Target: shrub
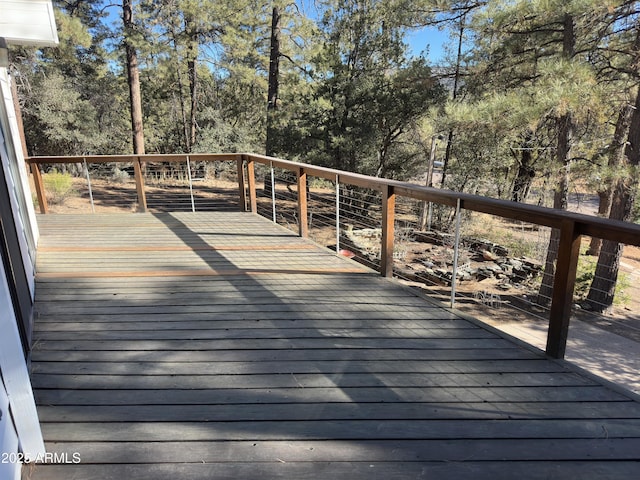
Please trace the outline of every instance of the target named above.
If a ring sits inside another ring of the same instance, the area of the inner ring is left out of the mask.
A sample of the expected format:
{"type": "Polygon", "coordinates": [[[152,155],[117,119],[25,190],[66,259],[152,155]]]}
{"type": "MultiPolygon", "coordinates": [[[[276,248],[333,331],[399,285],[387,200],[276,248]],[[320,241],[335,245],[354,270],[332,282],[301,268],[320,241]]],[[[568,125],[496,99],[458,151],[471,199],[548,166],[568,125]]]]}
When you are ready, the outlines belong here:
{"type": "Polygon", "coordinates": [[[130,176],[128,172],[120,169],[116,166],[113,170],[112,177],[111,175],[111,180],[116,183],[125,183],[129,180],[130,176]]]}
{"type": "Polygon", "coordinates": [[[48,202],[52,204],[62,204],[65,199],[75,194],[73,186],[72,176],[68,173],[59,172],[55,169],[50,172],[43,175],[43,181],[48,202]]]}

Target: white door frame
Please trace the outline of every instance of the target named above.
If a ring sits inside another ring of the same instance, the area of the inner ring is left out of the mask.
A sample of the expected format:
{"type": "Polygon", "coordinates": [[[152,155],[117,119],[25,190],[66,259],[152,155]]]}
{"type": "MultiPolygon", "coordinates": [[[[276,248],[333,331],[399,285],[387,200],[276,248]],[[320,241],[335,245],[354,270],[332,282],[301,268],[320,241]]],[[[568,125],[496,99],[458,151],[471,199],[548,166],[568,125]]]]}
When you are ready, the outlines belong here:
{"type": "MultiPolygon", "coordinates": [[[[3,258],[0,262],[0,369],[3,386],[9,401],[9,407],[22,453],[28,458],[36,458],[45,454],[45,448],[28,371],[17,322],[17,316],[10,293],[9,284],[3,258]]],[[[21,178],[12,178],[9,162],[16,160],[22,154],[14,147],[19,144],[14,141],[12,131],[17,133],[17,126],[10,125],[16,121],[6,68],[0,68],[0,84],[2,96],[0,100],[0,155],[2,159],[2,169],[6,175],[0,175],[0,182],[7,182],[13,215],[18,233],[21,257],[24,264],[31,295],[33,300],[35,277],[34,264],[30,257],[36,253],[30,251],[26,236],[29,230],[24,228],[23,222],[30,222],[28,209],[23,206],[31,204],[29,197],[20,202],[18,197],[29,192],[21,178]]],[[[18,177],[24,176],[19,172],[18,177]]]]}
{"type": "Polygon", "coordinates": [[[0,316],[0,369],[3,379],[4,387],[8,396],[10,408],[18,436],[22,452],[29,458],[45,455],[45,448],[28,371],[16,322],[16,317],[4,268],[1,264],[0,268],[0,312],[4,312],[0,316]]]}
{"type": "Polygon", "coordinates": [[[19,480],[21,475],[21,465],[13,460],[10,456],[11,453],[18,452],[18,438],[9,410],[9,401],[3,383],[0,381],[0,453],[8,456],[0,461],[0,478],[10,480],[19,480]]]}
{"type": "Polygon", "coordinates": [[[0,131],[0,154],[6,183],[10,192],[15,192],[10,197],[14,220],[17,231],[22,234],[18,236],[23,263],[27,278],[32,302],[35,295],[35,262],[36,248],[39,235],[34,207],[30,197],[30,191],[24,158],[21,149],[17,148],[20,143],[20,139],[10,86],[10,80],[6,68],[0,68],[0,88],[2,96],[3,107],[0,111],[0,122],[2,127],[0,131]],[[17,177],[12,172],[17,172],[17,177]],[[22,202],[18,198],[22,196],[22,202]]]}

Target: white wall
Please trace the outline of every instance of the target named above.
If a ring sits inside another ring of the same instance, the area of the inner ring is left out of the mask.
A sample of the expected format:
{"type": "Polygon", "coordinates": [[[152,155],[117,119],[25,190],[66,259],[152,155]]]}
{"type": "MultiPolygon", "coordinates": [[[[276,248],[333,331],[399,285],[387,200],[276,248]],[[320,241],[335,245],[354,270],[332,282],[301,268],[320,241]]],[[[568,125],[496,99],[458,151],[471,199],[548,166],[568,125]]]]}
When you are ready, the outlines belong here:
{"type": "Polygon", "coordinates": [[[0,68],[0,101],[3,107],[0,111],[0,154],[4,175],[4,179],[9,189],[13,194],[11,198],[11,206],[14,216],[16,228],[20,235],[18,239],[21,248],[22,262],[28,275],[29,287],[32,300],[35,294],[35,264],[36,248],[39,234],[34,207],[30,197],[30,190],[24,157],[22,153],[21,142],[14,108],[9,76],[5,68],[0,68]]]}
{"type": "Polygon", "coordinates": [[[0,0],[0,10],[2,14],[0,18],[0,37],[4,37],[9,44],[13,43],[23,45],[54,46],[58,44],[58,39],[52,4],[51,0],[0,0]]]}
{"type": "Polygon", "coordinates": [[[22,466],[18,463],[6,462],[6,460],[12,460],[8,454],[18,452],[18,437],[13,423],[9,414],[9,404],[3,382],[0,382],[0,411],[1,415],[0,422],[0,455],[4,454],[8,455],[4,458],[0,458],[0,479],[5,480],[19,480],[22,466]]]}
{"type": "MultiPolygon", "coordinates": [[[[16,322],[16,317],[4,269],[1,270],[0,275],[0,325],[0,370],[3,382],[3,389],[9,400],[9,406],[19,440],[21,451],[30,457],[34,457],[45,454],[45,450],[33,393],[18,329],[16,322]]],[[[12,445],[0,445],[0,452],[5,452],[4,448],[10,448],[12,445]]]]}
{"type": "MultiPolygon", "coordinates": [[[[0,406],[4,415],[0,422],[0,455],[15,453],[19,450],[29,457],[34,458],[45,453],[45,449],[17,323],[17,319],[4,266],[0,264],[0,371],[2,378],[0,385],[0,406]]],[[[11,118],[8,113],[13,112],[13,105],[6,100],[5,88],[9,86],[6,69],[0,67],[0,84],[2,92],[0,99],[0,154],[2,161],[0,175],[0,182],[5,182],[8,187],[14,219],[3,219],[3,221],[15,220],[18,227],[21,258],[11,260],[17,262],[21,261],[30,266],[25,270],[33,276],[34,269],[30,258],[25,226],[21,219],[28,221],[24,198],[18,198],[25,193],[18,164],[11,166],[8,162],[16,162],[18,155],[12,136],[12,130],[17,130],[9,124],[15,121],[15,115],[11,118]]],[[[20,470],[20,464],[3,463],[0,458],[0,479],[14,479],[13,475],[20,470]]],[[[29,288],[33,290],[33,277],[29,278],[29,288]]]]}
{"type": "MultiPolygon", "coordinates": [[[[0,265],[0,410],[2,414],[0,421],[0,455],[21,452],[29,459],[44,455],[45,449],[17,323],[17,316],[14,309],[4,265],[0,265]]],[[[35,257],[38,233],[23,155],[11,92],[9,74],[3,66],[0,70],[0,149],[1,161],[0,182],[6,183],[9,193],[13,218],[2,221],[15,221],[20,249],[20,259],[11,257],[11,262],[22,262],[27,273],[27,279],[32,301],[34,297],[35,257]]],[[[9,44],[55,46],[58,40],[51,0],[0,0],[0,36],[6,39],[9,44]]],[[[21,464],[2,462],[0,457],[0,480],[19,480],[21,464]]]]}

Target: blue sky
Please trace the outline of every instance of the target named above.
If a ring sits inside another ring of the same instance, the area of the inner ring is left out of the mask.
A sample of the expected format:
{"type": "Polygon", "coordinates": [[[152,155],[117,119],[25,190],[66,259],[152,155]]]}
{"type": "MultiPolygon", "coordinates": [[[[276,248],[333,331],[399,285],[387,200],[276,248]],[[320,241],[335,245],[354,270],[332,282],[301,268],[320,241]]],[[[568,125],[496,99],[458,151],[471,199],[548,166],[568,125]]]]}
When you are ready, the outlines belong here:
{"type": "Polygon", "coordinates": [[[440,63],[444,60],[446,52],[444,47],[451,41],[447,31],[441,31],[434,27],[425,27],[425,28],[408,33],[406,37],[406,41],[409,46],[410,51],[412,55],[418,55],[423,51],[428,48],[427,57],[432,64],[436,64],[440,63]]]}
{"type": "MultiPolygon", "coordinates": [[[[406,42],[409,46],[411,55],[417,56],[428,48],[427,56],[431,64],[436,64],[444,61],[445,51],[444,46],[450,41],[448,31],[439,29],[435,27],[426,27],[424,28],[415,30],[407,34],[405,38],[406,42]]],[[[307,16],[312,19],[317,20],[318,12],[313,0],[295,0],[301,11],[307,16]]]]}
{"type": "MultiPolygon", "coordinates": [[[[446,53],[445,46],[451,41],[448,30],[440,30],[435,27],[426,27],[407,33],[405,40],[409,47],[410,55],[417,56],[427,49],[426,56],[431,64],[439,64],[444,61],[446,53]]],[[[317,18],[317,12],[310,0],[296,0],[303,12],[311,18],[317,18]]],[[[121,8],[108,8],[107,13],[109,14],[108,21],[119,25],[121,21],[121,8]]]]}

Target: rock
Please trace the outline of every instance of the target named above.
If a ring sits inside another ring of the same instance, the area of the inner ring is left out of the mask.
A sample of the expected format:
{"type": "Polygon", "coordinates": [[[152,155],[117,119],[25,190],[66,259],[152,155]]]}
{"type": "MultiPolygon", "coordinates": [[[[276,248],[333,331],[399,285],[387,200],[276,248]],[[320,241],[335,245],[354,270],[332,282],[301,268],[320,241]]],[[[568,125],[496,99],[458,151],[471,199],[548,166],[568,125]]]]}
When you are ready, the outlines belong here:
{"type": "Polygon", "coordinates": [[[501,273],[509,277],[512,275],[513,271],[511,266],[506,264],[502,264],[498,266],[501,268],[501,273]]]}
{"type": "Polygon", "coordinates": [[[514,270],[519,270],[519,271],[523,270],[523,262],[519,260],[512,258],[511,257],[508,261],[508,263],[512,266],[514,270]]]}
{"type": "Polygon", "coordinates": [[[484,260],[491,261],[498,259],[498,256],[492,252],[491,252],[487,250],[481,250],[481,254],[484,260]]]}
{"type": "Polygon", "coordinates": [[[529,259],[523,258],[522,259],[523,267],[534,272],[541,271],[542,269],[542,264],[529,259]]]}
{"type": "Polygon", "coordinates": [[[508,249],[498,244],[491,242],[487,240],[472,238],[463,238],[463,244],[467,245],[471,250],[482,251],[488,251],[495,255],[504,257],[508,256],[508,249]]]}
{"type": "Polygon", "coordinates": [[[373,238],[378,239],[376,238],[381,238],[382,234],[382,228],[363,228],[365,229],[351,230],[349,233],[356,237],[373,238]]]}
{"type": "Polygon", "coordinates": [[[454,235],[435,231],[422,232],[418,231],[412,231],[412,237],[414,241],[424,243],[429,243],[435,245],[445,245],[449,246],[453,245],[453,241],[454,235]]]}
{"type": "Polygon", "coordinates": [[[502,268],[498,265],[494,263],[489,263],[481,267],[492,272],[497,273],[501,273],[503,272],[502,268]]]}
{"type": "Polygon", "coordinates": [[[482,269],[478,269],[477,277],[479,282],[480,281],[489,278],[493,278],[493,272],[489,270],[481,268],[482,269]]]}

